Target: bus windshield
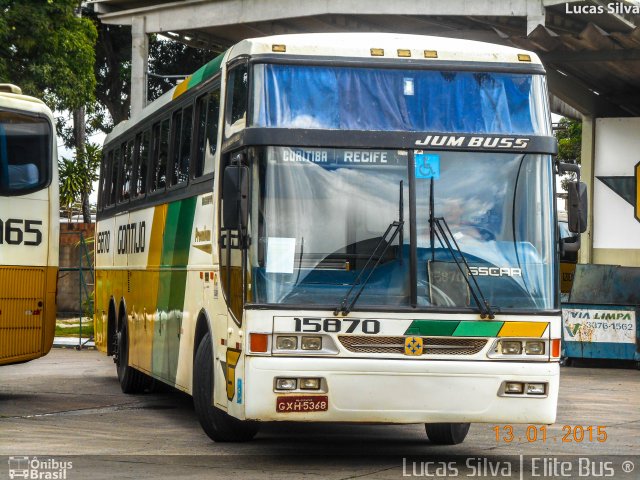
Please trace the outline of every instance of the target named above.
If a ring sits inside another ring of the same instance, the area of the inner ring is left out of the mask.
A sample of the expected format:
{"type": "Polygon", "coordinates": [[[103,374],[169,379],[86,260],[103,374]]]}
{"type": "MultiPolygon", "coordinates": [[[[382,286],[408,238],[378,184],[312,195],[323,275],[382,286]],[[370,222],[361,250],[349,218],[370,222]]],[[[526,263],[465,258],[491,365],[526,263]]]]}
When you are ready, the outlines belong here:
{"type": "Polygon", "coordinates": [[[367,268],[377,263],[358,300],[357,307],[412,307],[411,291],[416,291],[415,306],[419,308],[459,309],[476,308],[469,287],[456,263],[457,254],[435,235],[432,242],[429,216],[444,219],[469,267],[484,295],[496,311],[553,309],[554,303],[554,278],[552,174],[550,155],[483,152],[412,152],[417,156],[429,154],[438,167],[438,175],[427,175],[415,169],[415,192],[410,192],[409,151],[266,147],[258,150],[252,173],[252,223],[250,260],[253,289],[250,301],[261,304],[288,304],[334,308],[339,304],[372,255],[376,256],[367,268]],[[389,225],[404,219],[403,229],[384,252],[380,249],[374,253],[389,225]],[[417,285],[411,285],[411,247],[416,251],[417,285]],[[416,244],[411,246],[409,212],[415,211],[416,244]],[[409,203],[415,195],[415,206],[409,203]]]}
{"type": "Polygon", "coordinates": [[[414,69],[336,67],[303,65],[259,64],[254,66],[253,127],[266,127],[344,130],[462,132],[534,135],[550,135],[545,109],[545,93],[543,76],[538,74],[485,72],[420,70],[414,69]]]}
{"type": "Polygon", "coordinates": [[[8,111],[0,111],[0,195],[13,195],[29,192],[44,187],[47,183],[51,160],[51,128],[48,121],[38,116],[8,111]]]}

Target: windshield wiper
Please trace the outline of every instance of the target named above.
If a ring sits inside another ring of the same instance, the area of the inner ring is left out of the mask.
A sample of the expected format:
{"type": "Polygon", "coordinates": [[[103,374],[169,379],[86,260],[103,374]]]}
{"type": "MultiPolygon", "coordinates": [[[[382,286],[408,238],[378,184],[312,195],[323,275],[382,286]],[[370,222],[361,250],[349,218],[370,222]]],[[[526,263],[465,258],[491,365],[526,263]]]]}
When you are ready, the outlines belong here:
{"type": "Polygon", "coordinates": [[[385,232],[367,260],[362,270],[338,307],[334,311],[334,315],[341,313],[344,315],[348,315],[360,296],[370,278],[392,243],[398,235],[399,231],[403,228],[404,221],[393,221],[387,228],[385,232]],[[360,280],[368,266],[376,255],[381,246],[385,245],[381,251],[365,279],[360,284],[360,280]],[[347,307],[347,303],[352,292],[358,286],[360,287],[347,307]],[[392,235],[388,241],[385,240],[390,233],[392,235]]]}
{"type": "Polygon", "coordinates": [[[494,319],[495,315],[489,303],[486,299],[475,277],[471,274],[469,266],[461,250],[444,217],[430,217],[431,230],[436,236],[441,245],[446,246],[464,279],[479,310],[481,319],[489,318],[494,319]],[[475,291],[469,278],[471,278],[475,287],[475,291]],[[459,256],[459,260],[456,255],[456,251],[459,256]],[[464,270],[462,265],[464,263],[464,270]]]}
{"type": "MultiPolygon", "coordinates": [[[[348,315],[359,298],[369,280],[390,246],[399,234],[402,242],[402,232],[404,224],[403,199],[403,181],[400,181],[399,206],[399,220],[391,222],[368,258],[360,273],[357,277],[349,290],[342,300],[340,304],[334,311],[335,317],[341,313],[344,316],[348,315]],[[383,247],[375,262],[364,280],[360,284],[360,280],[367,268],[381,247],[383,247]],[[358,286],[360,287],[349,304],[347,305],[350,296],[353,291],[358,286]],[[390,234],[388,242],[386,239],[390,234]]],[[[400,257],[402,259],[402,243],[400,243],[400,257]]]]}

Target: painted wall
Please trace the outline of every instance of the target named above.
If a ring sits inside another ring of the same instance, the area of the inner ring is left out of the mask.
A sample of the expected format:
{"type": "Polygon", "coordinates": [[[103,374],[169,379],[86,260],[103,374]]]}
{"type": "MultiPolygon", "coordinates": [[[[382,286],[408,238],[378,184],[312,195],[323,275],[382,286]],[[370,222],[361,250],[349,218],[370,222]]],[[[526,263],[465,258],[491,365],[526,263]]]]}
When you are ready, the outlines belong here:
{"type": "Polygon", "coordinates": [[[638,196],[635,176],[635,167],[640,161],[640,118],[598,118],[595,127],[595,148],[593,202],[593,263],[640,267],[640,221],[635,218],[634,207],[638,201],[638,196]]]}

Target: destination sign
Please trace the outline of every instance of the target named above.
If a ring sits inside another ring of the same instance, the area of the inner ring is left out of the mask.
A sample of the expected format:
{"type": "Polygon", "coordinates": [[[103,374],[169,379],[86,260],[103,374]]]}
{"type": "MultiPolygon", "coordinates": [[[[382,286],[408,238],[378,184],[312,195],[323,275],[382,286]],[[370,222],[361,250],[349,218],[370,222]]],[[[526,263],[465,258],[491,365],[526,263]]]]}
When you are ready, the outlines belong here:
{"type": "Polygon", "coordinates": [[[269,152],[269,160],[281,164],[316,164],[325,168],[352,167],[367,167],[406,166],[408,161],[407,151],[370,149],[325,149],[278,147],[270,147],[269,152]]]}

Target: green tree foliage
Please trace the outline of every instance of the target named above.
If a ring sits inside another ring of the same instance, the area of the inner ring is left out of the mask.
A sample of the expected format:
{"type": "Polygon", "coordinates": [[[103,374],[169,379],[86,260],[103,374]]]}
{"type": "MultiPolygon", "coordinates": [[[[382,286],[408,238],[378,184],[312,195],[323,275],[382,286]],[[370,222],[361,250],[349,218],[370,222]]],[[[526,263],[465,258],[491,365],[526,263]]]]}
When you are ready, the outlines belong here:
{"type": "Polygon", "coordinates": [[[581,122],[562,117],[554,134],[558,141],[558,159],[563,162],[576,163],[580,164],[581,160],[581,148],[582,126],[581,122]]]}
{"type": "MultiPolygon", "coordinates": [[[[193,73],[209,61],[216,57],[220,52],[195,48],[173,41],[163,39],[153,35],[150,40],[149,51],[149,71],[157,75],[189,75],[193,73]]],[[[163,78],[150,76],[148,83],[148,100],[153,101],[172,88],[177,82],[176,78],[163,78]]]]}
{"type": "Polygon", "coordinates": [[[91,143],[87,143],[83,151],[76,155],[74,159],[61,158],[58,163],[59,173],[60,195],[60,203],[61,207],[70,217],[77,204],[81,203],[83,198],[87,198],[91,192],[92,184],[98,180],[98,170],[100,163],[102,154],[101,147],[91,143]]]}
{"type": "MultiPolygon", "coordinates": [[[[557,159],[563,162],[581,164],[581,148],[582,126],[581,122],[563,117],[560,121],[554,133],[558,141],[558,152],[557,159]]],[[[569,173],[562,179],[561,184],[562,189],[566,191],[568,182],[576,180],[576,175],[573,173],[569,173]]]]}
{"type": "MultiPolygon", "coordinates": [[[[102,24],[92,9],[83,9],[83,16],[91,18],[98,32],[98,40],[96,46],[95,76],[97,80],[96,95],[96,103],[89,111],[88,132],[99,130],[109,134],[113,126],[128,118],[130,109],[131,69],[131,27],[102,24]]],[[[189,75],[218,54],[209,50],[201,50],[151,35],[149,41],[149,71],[158,75],[189,75]]],[[[153,101],[176,84],[176,79],[160,78],[150,75],[148,81],[148,100],[153,101]]]]}
{"type": "Polygon", "coordinates": [[[96,82],[93,72],[94,62],[94,47],[97,35],[93,23],[89,20],[76,16],[77,0],[0,0],[0,82],[7,82],[19,85],[24,93],[44,99],[49,105],[58,110],[73,110],[93,101],[96,82]]]}

